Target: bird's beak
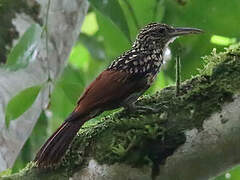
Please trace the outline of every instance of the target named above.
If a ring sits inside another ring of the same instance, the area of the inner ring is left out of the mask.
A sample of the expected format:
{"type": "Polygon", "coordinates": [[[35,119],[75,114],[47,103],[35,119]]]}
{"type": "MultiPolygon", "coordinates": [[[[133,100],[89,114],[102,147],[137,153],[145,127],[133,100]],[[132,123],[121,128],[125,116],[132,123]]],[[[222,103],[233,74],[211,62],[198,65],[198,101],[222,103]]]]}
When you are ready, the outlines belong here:
{"type": "Polygon", "coordinates": [[[174,27],[175,31],[170,33],[170,36],[175,37],[183,35],[193,34],[197,34],[205,32],[204,31],[200,29],[194,28],[189,28],[181,27],[177,27],[179,28],[175,28],[174,27]]]}

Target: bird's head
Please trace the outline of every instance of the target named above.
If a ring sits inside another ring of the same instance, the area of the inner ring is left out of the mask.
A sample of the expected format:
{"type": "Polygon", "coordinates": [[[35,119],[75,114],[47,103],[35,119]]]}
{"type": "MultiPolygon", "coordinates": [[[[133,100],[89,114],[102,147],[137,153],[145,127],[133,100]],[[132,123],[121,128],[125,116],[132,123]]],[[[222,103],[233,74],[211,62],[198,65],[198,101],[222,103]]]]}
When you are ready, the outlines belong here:
{"type": "Polygon", "coordinates": [[[167,46],[170,42],[172,42],[178,37],[183,35],[194,34],[202,33],[203,31],[199,29],[194,28],[176,27],[177,28],[164,24],[156,23],[152,23],[145,26],[145,27],[141,29],[139,34],[138,35],[134,44],[134,46],[144,47],[153,46],[158,46],[158,48],[163,48],[167,46]]]}

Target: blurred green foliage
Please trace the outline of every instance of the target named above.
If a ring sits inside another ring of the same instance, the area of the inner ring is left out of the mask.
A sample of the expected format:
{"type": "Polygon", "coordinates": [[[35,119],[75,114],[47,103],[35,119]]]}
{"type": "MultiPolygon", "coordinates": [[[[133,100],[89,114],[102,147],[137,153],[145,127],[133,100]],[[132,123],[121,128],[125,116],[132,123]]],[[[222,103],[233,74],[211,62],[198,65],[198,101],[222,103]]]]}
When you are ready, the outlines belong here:
{"type": "MultiPolygon", "coordinates": [[[[91,4],[89,11],[85,19],[79,39],[73,48],[69,57],[69,61],[61,77],[57,80],[54,92],[51,97],[51,104],[46,112],[43,112],[32,134],[23,149],[13,169],[15,171],[25,166],[26,163],[32,159],[37,150],[43,142],[45,137],[49,136],[64,120],[73,109],[79,96],[83,93],[84,89],[102,70],[108,66],[113,59],[131,47],[131,42],[133,42],[140,27],[152,22],[161,22],[177,26],[182,26],[199,28],[205,31],[203,35],[180,38],[171,45],[172,53],[172,61],[163,67],[155,83],[146,93],[152,93],[175,82],[175,58],[178,54],[181,59],[181,64],[182,79],[184,80],[198,73],[197,69],[203,67],[203,62],[201,57],[210,53],[215,46],[219,51],[224,48],[222,40],[211,40],[212,37],[225,37],[224,42],[228,41],[228,45],[236,41],[240,36],[240,25],[239,21],[240,17],[240,0],[232,0],[229,3],[224,0],[200,0],[202,1],[180,0],[89,0],[91,4]],[[235,41],[230,40],[235,39],[235,41]]],[[[239,166],[235,169],[230,171],[231,179],[236,180],[240,179],[239,166]]],[[[218,180],[228,179],[228,175],[225,174],[215,179],[218,180]]],[[[89,124],[95,122],[98,117],[94,120],[90,120],[89,124]]]]}

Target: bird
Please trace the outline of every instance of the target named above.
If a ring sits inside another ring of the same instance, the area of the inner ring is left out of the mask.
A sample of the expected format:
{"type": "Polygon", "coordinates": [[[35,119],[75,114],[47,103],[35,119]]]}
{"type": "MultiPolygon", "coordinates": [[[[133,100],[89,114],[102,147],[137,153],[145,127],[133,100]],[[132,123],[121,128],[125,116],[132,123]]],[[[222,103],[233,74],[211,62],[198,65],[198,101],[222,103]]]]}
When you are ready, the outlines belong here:
{"type": "Polygon", "coordinates": [[[55,165],[61,161],[75,136],[85,122],[99,115],[106,110],[112,110],[121,107],[123,107],[130,111],[137,111],[145,108],[136,106],[135,103],[140,96],[150,87],[156,78],[161,66],[164,62],[165,54],[169,44],[173,42],[179,36],[191,34],[198,34],[203,32],[201,29],[181,27],[175,27],[165,24],[153,22],[147,25],[141,29],[134,42],[131,48],[118,57],[101,73],[98,76],[86,89],[78,101],[75,108],[62,124],[50,137],[42,146],[36,155],[34,161],[39,168],[43,168],[55,165]]]}

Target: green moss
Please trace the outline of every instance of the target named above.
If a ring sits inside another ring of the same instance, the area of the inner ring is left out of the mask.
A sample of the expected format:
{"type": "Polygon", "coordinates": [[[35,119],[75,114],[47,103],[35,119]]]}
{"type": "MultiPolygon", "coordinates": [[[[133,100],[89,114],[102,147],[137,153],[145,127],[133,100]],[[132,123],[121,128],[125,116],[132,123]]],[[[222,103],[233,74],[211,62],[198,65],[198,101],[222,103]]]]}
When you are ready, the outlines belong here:
{"type": "MultiPolygon", "coordinates": [[[[103,118],[93,125],[82,128],[77,136],[74,140],[63,161],[53,170],[46,169],[47,174],[56,174],[61,171],[61,175],[70,176],[76,171],[86,166],[89,158],[94,158],[101,164],[112,164],[118,162],[129,164],[135,167],[146,165],[152,166],[154,176],[158,173],[159,164],[164,164],[166,158],[179,148],[186,140],[184,132],[191,129],[196,128],[201,132],[204,120],[210,116],[213,112],[220,112],[223,104],[227,102],[231,102],[235,93],[240,91],[240,62],[239,49],[240,45],[227,49],[225,53],[213,54],[208,57],[209,64],[205,68],[202,74],[182,83],[179,96],[175,97],[175,86],[167,87],[161,91],[153,95],[145,95],[136,103],[139,105],[148,106],[159,109],[157,113],[150,112],[138,113],[130,113],[125,110],[121,110],[109,116],[103,118]]],[[[38,173],[41,171],[35,168],[28,171],[38,173]]],[[[227,123],[224,119],[222,123],[227,123]]]]}
{"type": "Polygon", "coordinates": [[[18,38],[19,35],[16,29],[12,23],[12,21],[16,16],[17,13],[24,13],[31,16],[36,22],[41,23],[41,21],[38,17],[40,10],[40,5],[35,1],[15,0],[0,0],[0,17],[1,27],[5,27],[0,29],[0,63],[2,63],[6,62],[7,56],[7,55],[12,47],[13,40],[18,38]]]}
{"type": "MultiPolygon", "coordinates": [[[[215,48],[213,50],[211,54],[212,55],[206,56],[202,59],[205,61],[205,65],[203,69],[201,71],[200,69],[200,74],[205,75],[212,75],[214,69],[218,68],[218,65],[222,63],[227,59],[236,56],[240,56],[240,46],[239,44],[236,44],[232,45],[228,48],[225,49],[225,52],[223,52],[217,53],[215,48]]],[[[236,62],[235,60],[234,62],[236,62]]]]}

